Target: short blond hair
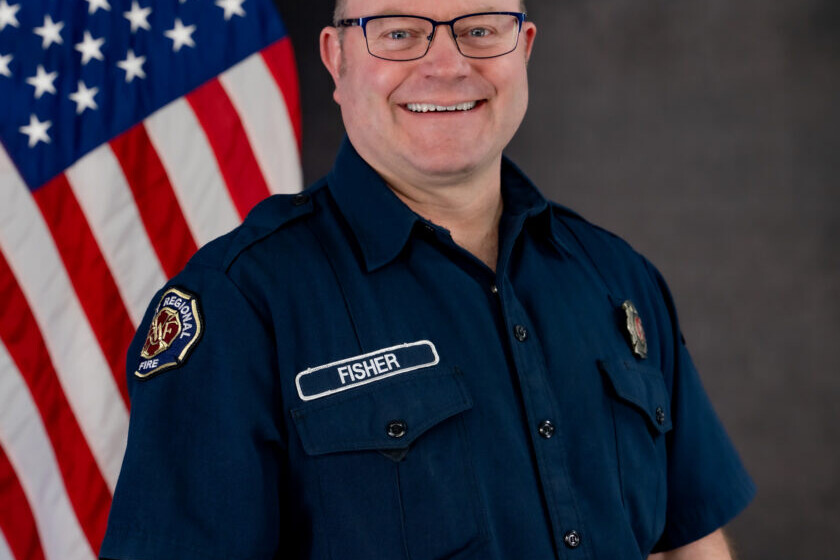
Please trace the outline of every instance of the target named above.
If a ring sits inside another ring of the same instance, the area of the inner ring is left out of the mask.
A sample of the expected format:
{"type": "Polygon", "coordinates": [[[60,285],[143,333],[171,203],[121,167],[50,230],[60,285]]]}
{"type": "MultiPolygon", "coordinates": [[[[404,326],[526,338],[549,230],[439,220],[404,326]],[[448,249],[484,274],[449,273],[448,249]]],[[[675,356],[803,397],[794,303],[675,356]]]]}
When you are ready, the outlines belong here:
{"type": "MultiPolygon", "coordinates": [[[[346,0],[336,0],[333,19],[334,23],[346,18],[345,9],[346,4],[346,0]]],[[[525,0],[520,0],[520,11],[526,13],[525,0]]]]}

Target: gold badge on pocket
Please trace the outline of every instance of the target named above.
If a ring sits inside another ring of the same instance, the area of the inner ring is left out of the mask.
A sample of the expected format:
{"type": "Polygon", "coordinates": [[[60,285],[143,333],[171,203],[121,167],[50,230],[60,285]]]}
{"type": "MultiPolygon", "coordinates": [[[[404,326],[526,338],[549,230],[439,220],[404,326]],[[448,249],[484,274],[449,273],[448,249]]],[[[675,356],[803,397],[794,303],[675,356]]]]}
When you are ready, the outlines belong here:
{"type": "Polygon", "coordinates": [[[645,333],[639,313],[632,301],[627,300],[621,305],[626,315],[626,327],[630,339],[630,343],[634,353],[640,358],[645,359],[647,356],[647,345],[645,333]]]}

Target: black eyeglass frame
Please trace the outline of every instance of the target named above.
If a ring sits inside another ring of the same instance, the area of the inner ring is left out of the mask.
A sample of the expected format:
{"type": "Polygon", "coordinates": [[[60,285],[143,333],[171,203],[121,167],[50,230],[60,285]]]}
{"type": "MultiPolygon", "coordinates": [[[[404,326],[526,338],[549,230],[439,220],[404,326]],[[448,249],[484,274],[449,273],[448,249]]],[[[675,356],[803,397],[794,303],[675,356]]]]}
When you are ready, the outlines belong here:
{"type": "Polygon", "coordinates": [[[526,19],[526,14],[522,12],[496,12],[481,12],[462,15],[447,21],[440,21],[422,16],[403,14],[388,14],[346,19],[342,19],[335,22],[335,26],[340,28],[361,27],[365,37],[366,47],[371,56],[384,60],[396,62],[404,62],[416,60],[424,57],[428,52],[435,35],[438,25],[448,25],[453,39],[460,54],[466,58],[479,59],[490,59],[506,55],[516,50],[523,25],[526,19]],[[427,37],[426,50],[419,56],[407,59],[393,59],[373,54],[370,50],[366,28],[369,21],[393,17],[404,17],[425,20],[433,25],[432,33],[427,37]],[[458,42],[454,27],[455,23],[465,18],[485,15],[507,15],[516,17],[518,21],[518,29],[516,42],[512,48],[506,52],[490,56],[473,56],[464,54],[458,42]]]}

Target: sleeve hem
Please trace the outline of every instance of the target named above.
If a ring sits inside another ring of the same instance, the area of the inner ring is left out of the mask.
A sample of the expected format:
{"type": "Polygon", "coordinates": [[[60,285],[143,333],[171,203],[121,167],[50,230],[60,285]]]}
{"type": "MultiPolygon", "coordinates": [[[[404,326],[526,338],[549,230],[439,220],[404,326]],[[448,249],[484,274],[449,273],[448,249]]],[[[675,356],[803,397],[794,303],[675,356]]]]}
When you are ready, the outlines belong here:
{"type": "Polygon", "coordinates": [[[745,472],[737,485],[733,485],[730,493],[725,494],[726,500],[709,501],[687,511],[679,517],[671,518],[661,539],[651,552],[663,552],[682,547],[706,536],[723,527],[745,509],[755,496],[757,487],[745,472]]]}

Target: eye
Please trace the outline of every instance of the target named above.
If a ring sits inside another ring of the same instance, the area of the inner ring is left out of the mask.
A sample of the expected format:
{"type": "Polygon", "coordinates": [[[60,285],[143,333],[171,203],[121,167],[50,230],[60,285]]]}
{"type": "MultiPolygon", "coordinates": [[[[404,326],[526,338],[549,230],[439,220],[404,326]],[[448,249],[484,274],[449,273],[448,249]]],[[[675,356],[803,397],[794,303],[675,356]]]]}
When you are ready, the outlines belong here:
{"type": "Polygon", "coordinates": [[[482,38],[486,37],[492,33],[489,29],[480,27],[471,28],[468,32],[468,37],[478,38],[482,38]]]}
{"type": "Polygon", "coordinates": [[[393,40],[401,40],[405,39],[410,38],[411,34],[406,30],[392,30],[387,33],[386,38],[393,40]]]}
{"type": "Polygon", "coordinates": [[[407,27],[395,27],[393,28],[388,28],[384,29],[380,32],[379,36],[388,41],[402,41],[416,39],[425,37],[426,35],[422,29],[418,29],[407,27]]]}

